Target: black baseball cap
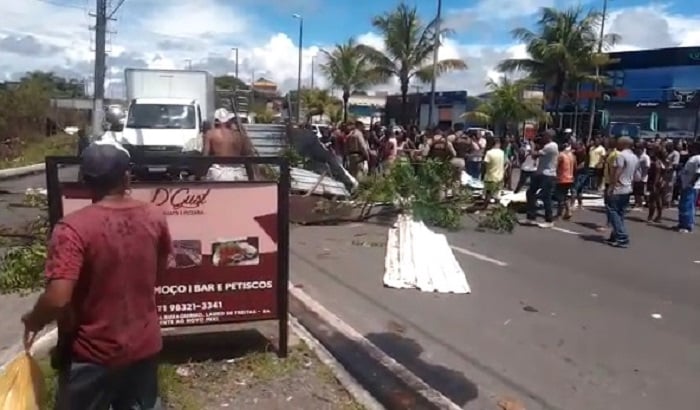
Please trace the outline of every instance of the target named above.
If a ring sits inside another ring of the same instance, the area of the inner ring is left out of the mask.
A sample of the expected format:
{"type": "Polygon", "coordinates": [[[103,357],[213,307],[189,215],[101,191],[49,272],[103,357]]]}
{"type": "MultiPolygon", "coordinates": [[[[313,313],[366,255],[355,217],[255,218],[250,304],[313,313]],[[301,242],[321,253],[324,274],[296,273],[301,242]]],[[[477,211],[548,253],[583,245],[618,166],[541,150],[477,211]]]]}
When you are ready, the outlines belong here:
{"type": "Polygon", "coordinates": [[[128,151],[115,141],[97,141],[85,148],[81,154],[81,159],[80,170],[84,178],[93,181],[114,181],[121,177],[129,169],[130,157],[128,151]]]}

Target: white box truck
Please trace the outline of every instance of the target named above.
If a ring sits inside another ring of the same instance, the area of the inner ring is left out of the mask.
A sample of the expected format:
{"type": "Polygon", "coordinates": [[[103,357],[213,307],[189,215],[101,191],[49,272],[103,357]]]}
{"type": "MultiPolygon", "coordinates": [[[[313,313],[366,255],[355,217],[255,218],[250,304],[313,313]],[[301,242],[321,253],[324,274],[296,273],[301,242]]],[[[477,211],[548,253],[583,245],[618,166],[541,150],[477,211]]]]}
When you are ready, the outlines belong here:
{"type": "Polygon", "coordinates": [[[148,155],[178,155],[184,152],[201,150],[205,121],[212,125],[215,108],[215,91],[214,78],[210,73],[202,71],[140,69],[125,69],[125,84],[128,106],[120,141],[130,152],[135,163],[139,165],[140,171],[151,173],[168,171],[163,165],[148,165],[148,155]]]}

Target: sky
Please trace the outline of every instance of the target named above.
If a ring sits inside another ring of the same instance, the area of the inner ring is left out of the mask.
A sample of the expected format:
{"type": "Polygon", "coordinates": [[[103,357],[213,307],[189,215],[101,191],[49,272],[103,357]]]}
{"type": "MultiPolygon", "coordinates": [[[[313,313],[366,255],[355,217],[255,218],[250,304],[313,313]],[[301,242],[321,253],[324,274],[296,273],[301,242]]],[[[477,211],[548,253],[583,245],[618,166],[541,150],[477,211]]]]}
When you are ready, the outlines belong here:
{"type": "MultiPolygon", "coordinates": [[[[265,77],[277,83],[282,91],[296,88],[300,21],[294,14],[303,16],[302,61],[302,84],[309,86],[313,66],[315,86],[323,87],[326,83],[317,66],[324,60],[321,50],[331,50],[334,45],[353,37],[358,41],[381,49],[383,42],[371,25],[371,18],[397,7],[399,0],[125,0],[109,23],[108,52],[107,97],[123,97],[123,68],[183,68],[204,69],[218,75],[234,73],[235,63],[233,48],[239,49],[239,76],[248,83],[253,78],[265,77]]],[[[94,50],[94,32],[89,29],[94,23],[95,0],[0,0],[0,81],[19,79],[25,72],[35,70],[52,71],[59,75],[92,81],[94,50]]],[[[515,27],[533,27],[539,8],[548,6],[565,7],[580,4],[585,8],[602,8],[602,0],[443,0],[443,20],[454,32],[440,47],[440,58],[461,58],[468,64],[469,70],[451,73],[440,78],[437,83],[438,90],[466,90],[473,95],[485,92],[487,79],[499,77],[494,68],[504,58],[525,56],[524,46],[513,41],[510,32],[515,27]]],[[[619,34],[623,40],[614,49],[627,50],[681,46],[700,46],[700,0],[671,0],[656,2],[645,0],[610,0],[607,31],[619,34]]],[[[437,0],[405,0],[410,5],[416,5],[425,22],[435,17],[437,0]]],[[[375,88],[392,92],[398,89],[395,81],[375,88]]],[[[108,0],[112,10],[121,0],[108,0]]],[[[428,85],[414,84],[426,91],[428,85]]]]}

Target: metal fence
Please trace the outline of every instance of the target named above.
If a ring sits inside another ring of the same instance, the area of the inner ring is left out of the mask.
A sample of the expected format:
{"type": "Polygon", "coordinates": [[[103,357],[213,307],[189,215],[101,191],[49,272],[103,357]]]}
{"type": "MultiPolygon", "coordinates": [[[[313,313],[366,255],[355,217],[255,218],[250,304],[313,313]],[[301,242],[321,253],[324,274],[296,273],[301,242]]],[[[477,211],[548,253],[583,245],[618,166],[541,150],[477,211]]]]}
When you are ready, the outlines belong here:
{"type": "Polygon", "coordinates": [[[245,124],[244,126],[248,135],[257,151],[260,156],[273,156],[280,155],[288,145],[286,134],[286,126],[283,124],[245,124]]]}

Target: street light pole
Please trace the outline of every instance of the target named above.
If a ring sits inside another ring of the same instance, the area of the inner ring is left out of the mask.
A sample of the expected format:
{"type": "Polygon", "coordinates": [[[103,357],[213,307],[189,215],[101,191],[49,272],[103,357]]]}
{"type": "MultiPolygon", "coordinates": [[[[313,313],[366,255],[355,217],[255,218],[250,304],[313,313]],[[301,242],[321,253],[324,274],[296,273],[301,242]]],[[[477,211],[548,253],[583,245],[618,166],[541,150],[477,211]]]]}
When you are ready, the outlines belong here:
{"type": "MultiPolygon", "coordinates": [[[[599,87],[598,80],[600,76],[600,68],[599,64],[596,64],[595,71],[595,80],[593,86],[594,91],[590,105],[591,108],[589,118],[588,141],[592,138],[596,112],[596,105],[599,87]]],[[[607,16],[608,0],[603,0],[603,5],[601,25],[597,48],[597,54],[600,55],[603,49],[604,35],[605,25],[607,16]]],[[[597,55],[596,58],[600,58],[597,55]]]]}
{"type": "Polygon", "coordinates": [[[441,19],[442,0],[438,0],[437,5],[437,12],[436,19],[433,58],[432,77],[431,81],[430,102],[428,113],[428,126],[433,127],[433,114],[435,107],[435,94],[438,63],[438,54],[440,43],[441,19]]]}
{"type": "Polygon", "coordinates": [[[238,47],[233,47],[232,50],[233,51],[235,52],[235,76],[237,80],[239,77],[239,51],[238,47]]]}
{"type": "Polygon", "coordinates": [[[315,66],[315,62],[316,56],[313,56],[311,60],[311,73],[310,88],[313,89],[314,89],[314,82],[315,66]]]}
{"type": "Polygon", "coordinates": [[[299,14],[294,14],[293,17],[299,20],[299,32],[298,59],[298,74],[297,93],[296,97],[297,101],[296,120],[297,124],[301,123],[300,122],[301,97],[302,65],[302,60],[303,38],[303,16],[299,14]]]}
{"type": "Polygon", "coordinates": [[[192,60],[190,59],[186,59],[184,60],[187,64],[186,66],[188,70],[191,70],[192,68],[192,60]]]}

